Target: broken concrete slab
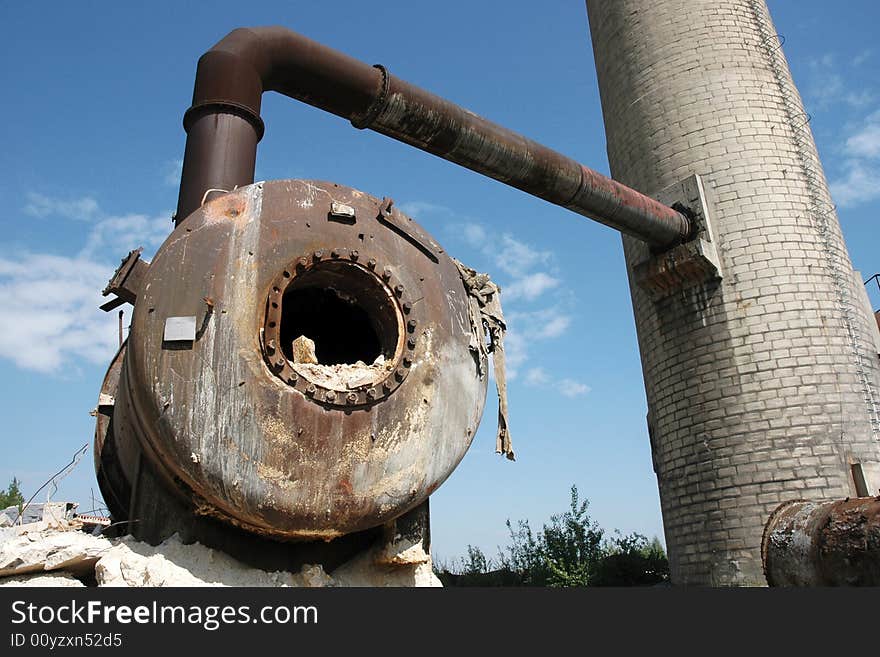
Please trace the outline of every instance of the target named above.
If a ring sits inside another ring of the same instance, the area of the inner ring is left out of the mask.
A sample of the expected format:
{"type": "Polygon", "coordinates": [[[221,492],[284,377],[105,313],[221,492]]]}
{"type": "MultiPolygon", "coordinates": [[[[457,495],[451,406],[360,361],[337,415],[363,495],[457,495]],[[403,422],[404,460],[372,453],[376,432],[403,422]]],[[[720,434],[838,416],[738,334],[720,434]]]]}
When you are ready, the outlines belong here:
{"type": "Polygon", "coordinates": [[[69,573],[63,572],[53,572],[44,574],[43,573],[13,577],[0,578],[0,587],[84,587],[85,585],[78,579],[69,573]]]}
{"type": "Polygon", "coordinates": [[[442,583],[434,574],[430,563],[414,564],[403,566],[383,566],[375,563],[371,555],[362,555],[332,572],[333,586],[346,587],[442,587],[442,583]]]}
{"type": "Polygon", "coordinates": [[[61,529],[65,529],[74,516],[78,504],[71,502],[56,502],[38,503],[32,502],[20,508],[16,505],[10,506],[0,510],[0,514],[4,515],[10,519],[9,525],[4,525],[0,516],[0,526],[21,525],[44,521],[61,529]]]}
{"type": "Polygon", "coordinates": [[[344,363],[331,365],[298,363],[294,363],[293,368],[298,374],[321,386],[342,392],[356,389],[363,386],[378,383],[393,369],[394,365],[393,361],[387,361],[381,354],[372,364],[368,365],[361,361],[350,364],[344,363]]]}
{"type": "Polygon", "coordinates": [[[12,575],[21,575],[45,571],[64,570],[77,574],[86,574],[91,572],[99,558],[113,546],[106,538],[89,535],[79,531],[58,531],[54,520],[51,522],[42,521],[4,529],[0,533],[0,577],[12,575]]]}
{"type": "Polygon", "coordinates": [[[390,555],[387,548],[366,552],[339,567],[331,573],[334,586],[345,587],[442,587],[442,584],[433,572],[432,563],[429,555],[425,553],[420,544],[410,545],[406,550],[390,555]]]}
{"type": "Polygon", "coordinates": [[[430,556],[423,549],[420,542],[396,538],[356,557],[328,575],[320,565],[306,565],[297,573],[282,571],[268,572],[248,566],[226,554],[197,543],[185,544],[175,535],[155,547],[129,537],[110,540],[71,529],[64,531],[53,528],[46,521],[0,530],[0,586],[78,586],[80,577],[96,581],[99,586],[134,587],[161,587],[170,586],[193,587],[221,586],[276,587],[388,587],[443,586],[433,573],[430,556]]]}
{"type": "Polygon", "coordinates": [[[99,586],[134,587],[157,587],[172,586],[195,587],[220,586],[280,587],[327,586],[330,579],[319,566],[305,566],[299,574],[280,571],[268,572],[250,567],[223,553],[196,543],[185,545],[174,535],[156,547],[128,537],[119,540],[96,564],[95,575],[99,586]]]}

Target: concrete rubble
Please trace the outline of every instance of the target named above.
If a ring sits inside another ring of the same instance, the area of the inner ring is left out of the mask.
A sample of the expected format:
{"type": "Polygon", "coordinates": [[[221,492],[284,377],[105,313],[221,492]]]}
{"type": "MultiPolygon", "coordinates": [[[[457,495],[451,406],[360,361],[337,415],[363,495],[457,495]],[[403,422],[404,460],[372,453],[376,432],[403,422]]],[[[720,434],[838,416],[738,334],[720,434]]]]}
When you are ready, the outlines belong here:
{"type": "Polygon", "coordinates": [[[25,575],[17,577],[0,578],[0,586],[7,587],[75,587],[82,588],[86,586],[77,578],[65,572],[61,571],[44,574],[25,575]]]}
{"type": "Polygon", "coordinates": [[[441,583],[433,572],[431,558],[423,549],[420,543],[412,545],[401,545],[397,543],[391,543],[382,547],[360,555],[333,571],[332,576],[335,586],[356,587],[442,587],[441,583]]]}
{"type": "Polygon", "coordinates": [[[314,364],[297,362],[292,365],[297,373],[322,386],[340,391],[353,390],[364,385],[375,384],[381,381],[384,376],[393,369],[394,365],[393,361],[386,361],[383,355],[379,355],[372,364],[368,365],[361,361],[350,364],[345,363],[332,365],[314,364]]]}
{"type": "Polygon", "coordinates": [[[78,504],[71,502],[57,502],[35,503],[28,503],[21,511],[17,506],[10,506],[4,509],[0,509],[0,527],[7,527],[17,524],[28,524],[43,521],[50,525],[65,528],[74,516],[78,504]]]}
{"type": "Polygon", "coordinates": [[[0,578],[24,575],[47,571],[66,571],[78,576],[84,576],[93,571],[97,562],[112,546],[109,540],[84,533],[73,529],[65,530],[45,521],[41,521],[12,527],[0,530],[0,578]]]}
{"type": "Polygon", "coordinates": [[[388,544],[360,555],[328,574],[318,565],[306,565],[298,572],[268,572],[248,566],[223,553],[197,543],[184,545],[175,535],[155,547],[128,537],[109,539],[81,532],[76,523],[52,523],[41,521],[0,529],[0,586],[77,586],[154,587],[172,586],[193,587],[219,586],[292,587],[393,587],[442,586],[432,571],[430,556],[418,545],[388,544]]]}

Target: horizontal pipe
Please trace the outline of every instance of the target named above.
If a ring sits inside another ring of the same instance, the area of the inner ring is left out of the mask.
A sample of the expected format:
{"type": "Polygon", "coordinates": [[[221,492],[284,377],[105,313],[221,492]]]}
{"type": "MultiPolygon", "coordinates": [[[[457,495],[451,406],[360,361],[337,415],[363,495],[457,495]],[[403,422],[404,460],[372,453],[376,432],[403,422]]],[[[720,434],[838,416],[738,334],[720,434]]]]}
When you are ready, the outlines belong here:
{"type": "Polygon", "coordinates": [[[350,120],[356,128],[369,128],[588,217],[661,248],[686,240],[691,230],[688,219],[680,213],[538,143],[476,115],[448,101],[388,74],[384,67],[368,65],[281,27],[235,29],[199,59],[192,105],[183,119],[188,135],[176,218],[178,223],[200,206],[208,189],[227,189],[252,183],[257,143],[264,133],[260,113],[261,93],[272,90],[350,120]]]}
{"type": "Polygon", "coordinates": [[[880,497],[864,497],[827,502],[792,501],[784,503],[775,510],[766,524],[762,540],[762,556],[765,575],[769,586],[880,586],[880,497]]]}

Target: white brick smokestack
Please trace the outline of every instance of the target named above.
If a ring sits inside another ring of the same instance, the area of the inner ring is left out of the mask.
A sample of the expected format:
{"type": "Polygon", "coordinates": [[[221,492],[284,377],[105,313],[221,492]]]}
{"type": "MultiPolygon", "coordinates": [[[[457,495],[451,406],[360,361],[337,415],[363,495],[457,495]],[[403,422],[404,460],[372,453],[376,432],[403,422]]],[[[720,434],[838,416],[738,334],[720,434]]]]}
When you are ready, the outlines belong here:
{"type": "Polygon", "coordinates": [[[635,283],[632,267],[638,246],[632,238],[624,238],[649,411],[653,449],[673,581],[682,585],[764,585],[760,553],[762,527],[778,503],[791,499],[842,498],[859,494],[852,467],[868,473],[870,493],[877,494],[880,451],[878,400],[880,369],[872,332],[875,328],[864,309],[808,122],[764,0],[587,0],[613,178],[652,196],[695,173],[703,178],[714,206],[714,227],[723,278],[654,301],[635,283]]]}

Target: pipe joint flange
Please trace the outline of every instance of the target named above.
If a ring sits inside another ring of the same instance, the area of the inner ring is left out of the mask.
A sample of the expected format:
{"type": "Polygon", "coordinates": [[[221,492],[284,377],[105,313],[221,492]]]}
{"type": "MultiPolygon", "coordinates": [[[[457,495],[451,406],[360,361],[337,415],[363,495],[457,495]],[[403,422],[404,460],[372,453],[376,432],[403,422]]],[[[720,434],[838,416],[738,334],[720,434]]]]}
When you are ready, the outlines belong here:
{"type": "Polygon", "coordinates": [[[382,76],[382,86],[380,91],[362,116],[358,117],[352,117],[350,120],[351,125],[357,129],[363,129],[368,128],[384,108],[388,95],[390,84],[390,76],[385,66],[376,63],[373,67],[379,70],[382,76]]]}
{"type": "Polygon", "coordinates": [[[188,133],[193,123],[199,118],[207,114],[217,114],[224,113],[234,115],[249,121],[256,133],[258,143],[265,134],[265,125],[261,117],[248,106],[228,100],[201,102],[191,106],[184,114],[183,123],[184,130],[188,133]]]}

